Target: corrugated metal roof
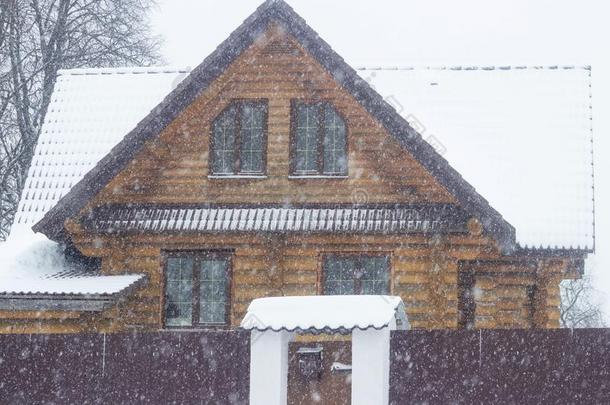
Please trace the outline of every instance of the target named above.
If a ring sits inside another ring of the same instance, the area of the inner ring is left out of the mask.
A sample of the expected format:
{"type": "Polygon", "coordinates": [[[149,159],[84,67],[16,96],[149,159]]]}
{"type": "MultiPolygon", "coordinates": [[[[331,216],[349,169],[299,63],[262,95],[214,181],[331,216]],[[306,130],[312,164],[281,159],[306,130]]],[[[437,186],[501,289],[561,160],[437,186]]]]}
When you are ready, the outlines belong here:
{"type": "Polygon", "coordinates": [[[67,258],[62,248],[56,243],[49,240],[42,234],[34,234],[31,230],[24,227],[20,227],[12,233],[8,240],[0,245],[0,296],[11,295],[48,295],[111,296],[119,294],[145,278],[142,274],[103,275],[67,258]]]}
{"type": "Polygon", "coordinates": [[[328,296],[272,297],[255,299],[250,304],[247,312],[240,325],[243,329],[263,331],[267,330],[280,331],[291,331],[315,333],[346,333],[356,329],[364,330],[372,328],[408,329],[409,325],[402,299],[396,296],[370,295],[346,295],[328,296]]]}
{"type": "Polygon", "coordinates": [[[188,69],[159,67],[161,68],[114,68],[66,70],[60,71],[35,151],[15,217],[14,225],[33,225],[64,195],[152,109],[186,76],[188,69]]]}
{"type": "Polygon", "coordinates": [[[74,272],[66,273],[62,271],[57,273],[38,276],[19,275],[13,278],[0,281],[0,295],[16,294],[39,295],[73,295],[96,296],[105,296],[118,294],[127,289],[145,277],[141,274],[115,275],[92,274],[89,272],[74,272]]]}
{"type": "Polygon", "coordinates": [[[459,207],[448,205],[434,205],[436,206],[368,207],[279,207],[275,206],[263,207],[230,207],[222,206],[202,207],[110,206],[95,210],[85,221],[85,226],[95,231],[107,233],[136,232],[285,232],[330,233],[352,232],[363,233],[403,233],[466,232],[468,216],[459,207]]]}

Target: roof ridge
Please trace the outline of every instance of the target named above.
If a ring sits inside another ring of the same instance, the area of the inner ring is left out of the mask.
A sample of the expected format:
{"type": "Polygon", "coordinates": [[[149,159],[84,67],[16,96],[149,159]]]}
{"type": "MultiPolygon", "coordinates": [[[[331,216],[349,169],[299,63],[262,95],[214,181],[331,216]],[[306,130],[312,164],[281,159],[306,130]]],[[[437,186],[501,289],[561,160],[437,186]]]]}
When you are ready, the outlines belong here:
{"type": "Polygon", "coordinates": [[[591,65],[440,65],[436,66],[424,65],[402,66],[398,65],[394,66],[389,65],[385,66],[382,65],[374,66],[361,65],[354,68],[359,71],[382,70],[404,71],[421,70],[454,70],[458,71],[497,70],[591,70],[591,65]]]}
{"type": "Polygon", "coordinates": [[[188,73],[192,70],[190,66],[183,67],[175,66],[153,66],[147,67],[131,66],[126,66],[122,67],[113,67],[91,68],[85,68],[63,69],[58,70],[58,76],[89,75],[101,75],[124,74],[148,74],[171,73],[173,74],[178,73],[188,73]]]}

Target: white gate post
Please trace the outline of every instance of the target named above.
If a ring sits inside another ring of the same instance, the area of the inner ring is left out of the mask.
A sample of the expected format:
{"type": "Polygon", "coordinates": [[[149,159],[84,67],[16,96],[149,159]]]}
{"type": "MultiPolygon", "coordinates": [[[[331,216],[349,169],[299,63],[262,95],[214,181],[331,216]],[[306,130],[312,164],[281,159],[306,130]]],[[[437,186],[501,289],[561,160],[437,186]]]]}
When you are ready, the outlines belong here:
{"type": "Polygon", "coordinates": [[[276,332],[272,330],[261,331],[251,330],[250,378],[250,405],[287,405],[288,345],[294,335],[286,331],[282,331],[276,332]]]}
{"type": "Polygon", "coordinates": [[[370,329],[364,330],[354,329],[352,333],[352,373],[351,390],[352,405],[388,404],[389,400],[389,366],[390,344],[390,328],[387,327],[380,330],[370,329]]]}

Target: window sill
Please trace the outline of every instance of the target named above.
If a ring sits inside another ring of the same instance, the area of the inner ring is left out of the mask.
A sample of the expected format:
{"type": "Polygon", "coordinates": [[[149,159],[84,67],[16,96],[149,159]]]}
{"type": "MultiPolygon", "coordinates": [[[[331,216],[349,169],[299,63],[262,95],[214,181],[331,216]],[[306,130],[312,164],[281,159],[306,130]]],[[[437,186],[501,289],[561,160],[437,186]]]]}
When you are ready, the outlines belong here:
{"type": "Polygon", "coordinates": [[[311,175],[305,174],[301,175],[289,175],[288,178],[291,179],[347,179],[350,177],[347,175],[323,175],[313,174],[311,175]]]}
{"type": "Polygon", "coordinates": [[[166,325],[160,329],[161,331],[174,332],[178,331],[183,332],[197,332],[203,330],[209,330],[213,329],[220,330],[227,330],[231,329],[231,326],[227,324],[199,324],[195,326],[170,326],[166,325]]]}
{"type": "Polygon", "coordinates": [[[207,175],[208,179],[267,179],[268,177],[267,175],[261,174],[237,174],[235,175],[207,175]]]}

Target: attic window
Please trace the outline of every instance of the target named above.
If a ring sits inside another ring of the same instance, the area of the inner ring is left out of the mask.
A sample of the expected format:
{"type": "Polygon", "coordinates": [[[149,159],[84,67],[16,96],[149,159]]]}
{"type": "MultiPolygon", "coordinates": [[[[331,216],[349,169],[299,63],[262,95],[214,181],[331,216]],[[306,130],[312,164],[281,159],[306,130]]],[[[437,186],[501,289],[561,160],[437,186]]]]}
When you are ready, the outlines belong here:
{"type": "Polygon", "coordinates": [[[268,104],[266,100],[242,100],[234,102],[222,112],[214,121],[212,125],[212,133],[210,149],[210,170],[213,175],[221,176],[244,175],[262,175],[265,171],[266,162],[265,155],[267,132],[267,118],[268,104]]]}
{"type": "Polygon", "coordinates": [[[333,106],[326,102],[319,102],[309,103],[298,101],[292,101],[292,124],[291,171],[293,175],[313,175],[342,176],[347,175],[347,132],[345,122],[333,106]]]}

